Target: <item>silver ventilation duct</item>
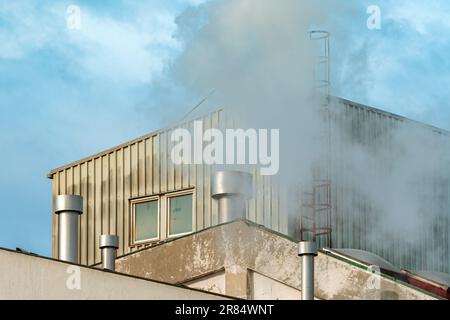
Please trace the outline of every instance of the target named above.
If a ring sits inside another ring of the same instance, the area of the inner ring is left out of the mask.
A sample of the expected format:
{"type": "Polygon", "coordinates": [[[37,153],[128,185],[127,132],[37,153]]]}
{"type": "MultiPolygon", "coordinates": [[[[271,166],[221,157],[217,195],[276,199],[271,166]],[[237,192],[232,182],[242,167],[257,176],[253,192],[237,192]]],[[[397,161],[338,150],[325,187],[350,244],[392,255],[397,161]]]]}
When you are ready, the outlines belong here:
{"type": "Polygon", "coordinates": [[[105,234],[100,236],[100,247],[102,255],[102,265],[103,269],[106,269],[111,271],[115,271],[115,262],[117,251],[119,245],[118,236],[114,235],[105,234]]]}
{"type": "Polygon", "coordinates": [[[223,223],[233,221],[233,220],[245,218],[246,214],[246,201],[251,198],[252,192],[252,175],[248,173],[239,171],[217,171],[213,177],[212,190],[212,197],[218,201],[219,209],[219,223],[223,223]]]}
{"type": "Polygon", "coordinates": [[[83,199],[81,196],[73,195],[57,195],[55,201],[55,213],[59,216],[58,239],[58,258],[61,260],[73,263],[78,263],[78,247],[79,215],[83,213],[83,199]]]}
{"type": "Polygon", "coordinates": [[[302,270],[301,274],[302,278],[301,282],[302,288],[302,300],[314,300],[314,257],[317,256],[317,246],[315,242],[305,241],[299,243],[299,251],[298,255],[302,258],[302,270]]]}

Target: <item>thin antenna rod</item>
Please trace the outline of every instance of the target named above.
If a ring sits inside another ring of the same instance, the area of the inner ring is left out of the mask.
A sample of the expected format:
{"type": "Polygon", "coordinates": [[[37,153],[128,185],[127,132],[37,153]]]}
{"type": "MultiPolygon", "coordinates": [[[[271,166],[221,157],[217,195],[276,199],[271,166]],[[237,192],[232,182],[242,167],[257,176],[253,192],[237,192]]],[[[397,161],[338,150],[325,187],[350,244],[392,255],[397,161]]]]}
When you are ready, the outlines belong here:
{"type": "Polygon", "coordinates": [[[215,91],[215,89],[212,89],[207,96],[206,96],[196,105],[188,112],[186,113],[180,121],[180,122],[184,120],[206,101],[215,91]]]}

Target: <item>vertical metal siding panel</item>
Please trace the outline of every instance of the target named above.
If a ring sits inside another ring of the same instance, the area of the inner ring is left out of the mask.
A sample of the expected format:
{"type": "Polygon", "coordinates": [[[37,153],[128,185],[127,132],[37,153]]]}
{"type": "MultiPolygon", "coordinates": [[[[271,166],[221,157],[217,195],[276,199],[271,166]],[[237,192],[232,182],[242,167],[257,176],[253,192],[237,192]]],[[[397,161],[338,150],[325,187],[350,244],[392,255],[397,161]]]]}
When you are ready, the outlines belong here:
{"type": "Polygon", "coordinates": [[[124,196],[124,182],[125,178],[124,173],[124,159],[123,152],[124,154],[123,148],[118,150],[116,154],[117,164],[117,196],[116,200],[117,206],[117,234],[119,237],[119,244],[118,255],[123,255],[125,252],[124,247],[125,249],[125,240],[124,223],[126,212],[125,208],[126,206],[126,200],[124,196]]]}
{"type": "MultiPolygon", "coordinates": [[[[211,207],[212,224],[216,226],[219,222],[218,206],[218,202],[217,201],[212,199],[210,195],[211,207]]],[[[212,114],[211,127],[215,129],[219,129],[221,125],[220,122],[221,121],[219,112],[215,112],[212,114]]],[[[210,176],[210,180],[212,184],[212,176],[217,170],[217,166],[213,166],[211,169],[210,176]]]]}
{"type": "Polygon", "coordinates": [[[112,152],[109,156],[109,231],[111,234],[118,235],[117,230],[117,208],[116,204],[117,194],[117,157],[116,152],[112,152]]]}
{"type": "Polygon", "coordinates": [[[146,188],[146,173],[145,152],[145,140],[143,141],[138,142],[138,169],[137,167],[138,175],[138,195],[141,196],[145,196],[146,194],[145,190],[146,188]]]}
{"type": "Polygon", "coordinates": [[[130,146],[130,158],[131,180],[131,198],[136,198],[139,194],[139,183],[138,162],[138,145],[135,143],[130,146]]]}
{"type": "MultiPolygon", "coordinates": [[[[204,228],[203,205],[203,191],[199,184],[202,181],[201,168],[199,165],[191,164],[189,167],[189,180],[190,186],[194,186],[196,190],[195,195],[195,204],[196,226],[196,230],[200,230],[204,228]]],[[[192,136],[194,132],[194,122],[192,121],[188,123],[188,129],[192,136]]]]}
{"type": "Polygon", "coordinates": [[[87,163],[88,175],[88,218],[87,222],[88,226],[88,234],[87,238],[88,244],[88,264],[91,265],[95,263],[95,162],[96,161],[92,160],[87,163]]]}
{"type": "MultiPolygon", "coordinates": [[[[346,219],[344,223],[344,247],[353,247],[353,237],[354,233],[353,224],[355,218],[362,214],[358,210],[358,204],[360,196],[358,192],[351,192],[351,200],[349,203],[350,207],[346,214],[346,219]]],[[[360,112],[359,108],[352,108],[351,117],[352,125],[352,143],[355,147],[359,148],[360,138],[360,130],[362,125],[360,116],[360,112]]]]}
{"type": "Polygon", "coordinates": [[[288,234],[288,207],[287,190],[284,190],[284,192],[281,192],[280,195],[280,210],[285,213],[283,216],[284,217],[280,222],[280,227],[281,233],[288,234]]]}
{"type": "Polygon", "coordinates": [[[172,160],[170,155],[172,147],[172,143],[170,138],[172,134],[173,130],[167,130],[166,152],[167,166],[167,190],[169,191],[173,191],[177,190],[176,183],[177,176],[177,172],[175,171],[179,171],[179,166],[175,166],[172,160]]]}
{"type": "Polygon", "coordinates": [[[256,186],[255,184],[256,190],[256,222],[259,224],[263,225],[264,223],[264,193],[263,182],[262,178],[260,174],[256,174],[256,186]]]}
{"type": "MultiPolygon", "coordinates": [[[[66,172],[67,171],[63,170],[58,173],[59,175],[59,191],[58,195],[68,194],[67,193],[67,189],[66,176],[66,172]]],[[[58,220],[59,222],[59,217],[58,220]]]]}
{"type": "MultiPolygon", "coordinates": [[[[173,189],[176,190],[182,190],[183,188],[183,167],[186,165],[182,164],[178,165],[173,163],[171,156],[172,149],[175,144],[175,143],[171,141],[171,136],[173,132],[173,129],[170,133],[169,138],[168,159],[168,160],[170,164],[171,171],[172,171],[174,176],[173,179],[174,186],[173,189]]],[[[182,125],[181,127],[179,128],[184,129],[182,125]]]]}
{"type": "Polygon", "coordinates": [[[99,236],[101,235],[102,231],[102,170],[102,158],[100,157],[94,160],[95,182],[95,196],[94,200],[95,208],[95,233],[94,244],[95,242],[94,251],[94,263],[100,262],[99,236]]]}
{"type": "MultiPolygon", "coordinates": [[[[342,162],[341,170],[339,174],[339,186],[340,184],[339,193],[341,206],[339,211],[336,216],[336,222],[335,231],[336,239],[335,244],[337,248],[342,248],[343,244],[342,240],[343,226],[345,211],[348,210],[347,204],[348,192],[346,186],[348,186],[347,164],[348,163],[342,162]]],[[[351,148],[351,124],[348,118],[349,106],[345,105],[343,109],[340,113],[341,117],[339,127],[343,132],[343,139],[346,139],[346,141],[341,142],[341,148],[339,148],[340,157],[344,158],[343,157],[344,152],[347,151],[347,148],[351,148]],[[342,149],[345,147],[345,151],[342,149]]]]}
{"type": "Polygon", "coordinates": [[[195,165],[196,169],[196,191],[197,189],[196,196],[197,224],[197,228],[200,229],[206,228],[210,226],[209,221],[206,220],[204,213],[204,187],[203,189],[204,181],[203,169],[202,165],[195,165]]]}
{"type": "MultiPolygon", "coordinates": [[[[370,147],[375,155],[376,156],[380,153],[380,148],[377,141],[374,141],[374,138],[377,132],[379,125],[380,120],[380,116],[377,112],[369,111],[369,115],[371,119],[369,142],[370,143],[370,147]]],[[[376,254],[378,253],[377,246],[379,239],[378,240],[379,234],[374,234],[373,230],[368,230],[370,239],[367,243],[367,250],[376,254]]],[[[369,225],[373,225],[375,229],[381,222],[374,218],[380,213],[374,211],[374,214],[368,214],[367,212],[363,214],[368,220],[369,225]]],[[[377,161],[375,161],[374,171],[378,173],[382,170],[382,164],[377,161]]]]}
{"type": "MultiPolygon", "coordinates": [[[[367,208],[365,205],[365,199],[360,195],[358,203],[358,210],[359,212],[358,217],[355,217],[354,226],[353,230],[355,232],[353,244],[354,248],[361,248],[362,244],[362,235],[365,234],[365,218],[367,212],[367,208]]],[[[360,129],[360,142],[367,146],[367,132],[372,125],[368,116],[367,110],[359,109],[359,116],[361,124],[360,129]]],[[[372,172],[372,167],[368,165],[367,170],[370,177],[372,172]]],[[[372,152],[369,146],[368,151],[372,152]]]]}
{"type": "Polygon", "coordinates": [[[77,195],[81,195],[80,190],[80,165],[77,165],[73,167],[73,175],[72,179],[73,183],[73,191],[72,189],[73,194],[77,195]]]}
{"type": "MultiPolygon", "coordinates": [[[[138,182],[139,177],[138,172],[138,145],[135,143],[130,146],[130,159],[131,181],[131,194],[129,198],[128,199],[137,197],[138,196],[139,180],[138,182]]],[[[130,227],[131,222],[131,212],[130,210],[127,218],[129,222],[127,228],[129,233],[131,226],[130,227]]],[[[135,251],[137,247],[132,247],[131,246],[130,251],[135,251]]],[[[128,207],[130,207],[130,204],[128,200],[128,207]]],[[[128,209],[131,210],[131,208],[128,209]]]]}
{"type": "Polygon", "coordinates": [[[330,128],[331,142],[331,155],[332,159],[331,164],[331,174],[330,172],[331,180],[332,201],[331,224],[332,229],[331,238],[331,242],[332,248],[336,241],[335,233],[336,218],[339,212],[338,191],[339,182],[337,179],[337,173],[342,171],[339,168],[341,163],[339,153],[340,132],[336,129],[338,128],[337,121],[338,118],[337,115],[338,110],[336,110],[336,106],[332,105],[331,108],[331,124],[330,128]]]}
{"type": "Polygon", "coordinates": [[[160,133],[160,187],[161,191],[159,192],[167,192],[168,169],[167,164],[167,133],[168,132],[164,131],[160,133]]]}
{"type": "Polygon", "coordinates": [[[67,194],[73,194],[73,168],[69,168],[65,170],[66,174],[66,190],[67,194]]]}
{"type": "Polygon", "coordinates": [[[343,137],[337,141],[336,152],[338,156],[338,169],[336,172],[336,181],[334,181],[336,187],[335,196],[337,199],[337,205],[335,209],[335,213],[333,217],[333,246],[339,249],[339,227],[343,210],[344,212],[343,194],[344,182],[345,182],[343,177],[344,171],[344,165],[342,154],[344,153],[343,146],[344,140],[347,136],[343,129],[345,124],[345,113],[347,106],[342,104],[342,110],[337,110],[338,114],[336,124],[336,133],[343,137]]]}
{"type": "Polygon", "coordinates": [[[131,147],[126,147],[123,149],[124,167],[124,197],[123,201],[124,205],[124,253],[129,253],[130,251],[129,244],[130,246],[130,223],[131,223],[130,219],[131,217],[129,200],[131,196],[132,175],[131,168],[131,147]]]}
{"type": "MultiPolygon", "coordinates": [[[[181,174],[182,188],[185,189],[190,187],[190,165],[188,164],[183,164],[181,168],[181,174]]],[[[183,125],[183,129],[189,130],[189,124],[187,123],[183,125]]]]}
{"type": "Polygon", "coordinates": [[[343,109],[338,112],[340,112],[339,119],[339,129],[342,131],[343,139],[340,143],[340,147],[338,151],[340,158],[340,169],[341,169],[338,173],[338,179],[339,190],[338,194],[340,201],[341,206],[337,208],[340,210],[336,212],[335,224],[334,229],[335,233],[335,237],[334,246],[337,248],[342,247],[341,237],[342,233],[342,222],[344,213],[346,209],[346,200],[344,197],[347,193],[345,188],[347,184],[347,178],[345,173],[347,163],[343,161],[343,154],[347,151],[350,146],[351,142],[349,139],[350,135],[348,131],[349,131],[350,125],[347,120],[348,105],[343,105],[343,109]],[[342,149],[345,147],[345,150],[342,149]]]}
{"type": "Polygon", "coordinates": [[[88,254],[87,256],[88,248],[88,217],[89,213],[88,206],[88,191],[87,174],[88,176],[87,169],[87,162],[80,164],[80,193],[83,198],[83,209],[84,211],[81,217],[81,224],[80,222],[81,227],[80,234],[81,242],[80,246],[81,250],[81,264],[88,264],[88,254]]]}
{"type": "Polygon", "coordinates": [[[272,217],[271,223],[272,229],[278,232],[280,232],[279,221],[280,217],[279,206],[278,189],[278,185],[272,182],[271,195],[271,214],[272,212],[271,219],[272,217]]]}
{"type": "Polygon", "coordinates": [[[153,142],[153,194],[161,193],[160,192],[160,181],[161,177],[160,158],[160,136],[159,134],[155,136],[154,135],[153,142]]]}
{"type": "MultiPolygon", "coordinates": [[[[368,246],[368,238],[367,240],[368,235],[371,230],[369,226],[368,219],[371,215],[375,214],[373,206],[369,204],[363,199],[362,207],[362,211],[359,217],[358,223],[360,227],[359,240],[359,244],[358,248],[365,250],[368,246]]],[[[367,121],[368,125],[365,130],[364,143],[370,143],[371,139],[372,139],[371,130],[377,120],[376,115],[368,110],[365,110],[364,115],[366,121],[367,121]]],[[[376,154],[376,147],[372,145],[369,150],[375,154],[376,154]]],[[[375,168],[369,168],[369,174],[376,170],[375,168]]]]}
{"type": "Polygon", "coordinates": [[[59,172],[59,195],[65,194],[67,193],[66,184],[66,173],[64,170],[59,172]]]}
{"type": "MultiPolygon", "coordinates": [[[[378,133],[382,134],[383,132],[386,133],[390,126],[390,122],[388,120],[385,115],[378,114],[375,129],[376,134],[378,133]]],[[[377,152],[377,156],[382,154],[386,152],[391,152],[388,140],[384,135],[379,142],[375,140],[375,147],[377,152]]],[[[384,241],[375,241],[378,245],[376,249],[376,253],[382,256],[387,257],[389,256],[389,253],[385,251],[384,247],[387,243],[384,241]]],[[[378,173],[383,175],[388,173],[388,168],[386,168],[386,164],[380,161],[377,161],[374,174],[378,173]]],[[[380,228],[381,232],[380,236],[383,237],[383,233],[387,232],[387,230],[382,222],[380,228]]],[[[367,142],[370,143],[370,141],[367,142]]]]}
{"type": "MultiPolygon", "coordinates": [[[[356,190],[352,190],[346,195],[348,199],[346,203],[346,209],[343,216],[342,224],[341,228],[342,232],[341,237],[342,240],[341,247],[349,247],[348,237],[350,231],[349,230],[349,219],[354,213],[354,200],[357,195],[356,190]]],[[[351,140],[351,147],[353,151],[356,146],[357,148],[356,135],[356,131],[355,112],[358,110],[354,107],[350,107],[348,110],[348,115],[350,127],[351,135],[350,142],[351,140]]],[[[351,167],[347,166],[346,169],[346,176],[349,181],[349,185],[353,185],[354,179],[353,175],[351,173],[351,167]]]]}
{"type": "MultiPolygon", "coordinates": [[[[391,139],[389,139],[389,134],[393,127],[395,120],[385,116],[384,114],[379,117],[379,128],[381,128],[379,133],[381,136],[380,142],[377,146],[382,154],[387,152],[391,154],[395,152],[391,139]]],[[[391,248],[392,246],[387,247],[387,242],[383,241],[379,241],[383,243],[381,243],[381,255],[392,260],[393,258],[392,252],[394,248],[391,248]]],[[[381,173],[388,175],[391,169],[388,167],[390,163],[387,164],[383,162],[379,161],[377,168],[381,173]]],[[[384,233],[388,233],[386,226],[382,229],[384,233]]]]}
{"type": "MultiPolygon", "coordinates": [[[[211,179],[211,166],[203,164],[202,166],[204,171],[203,183],[202,187],[204,191],[204,220],[206,225],[211,226],[213,225],[211,209],[211,183],[210,185],[211,179]]],[[[211,117],[209,116],[204,118],[204,131],[205,131],[211,128],[211,117]]]]}
{"type": "Polygon", "coordinates": [[[250,200],[249,199],[248,210],[248,219],[251,221],[256,223],[256,191],[255,193],[256,187],[256,174],[258,174],[257,171],[256,166],[252,171],[252,184],[254,188],[254,190],[252,190],[252,196],[250,200]]]}
{"type": "Polygon", "coordinates": [[[145,169],[146,181],[146,188],[145,193],[148,195],[153,194],[153,138],[151,137],[144,142],[146,143],[145,150],[145,165],[146,171],[145,169]]]}
{"type": "Polygon", "coordinates": [[[269,177],[267,176],[261,176],[261,178],[263,185],[263,215],[264,225],[268,228],[272,228],[272,223],[271,225],[272,220],[271,213],[271,196],[272,192],[270,184],[269,177]]]}
{"type": "Polygon", "coordinates": [[[60,174],[57,173],[53,174],[53,182],[52,186],[53,190],[52,205],[52,257],[55,258],[59,258],[58,255],[58,231],[59,233],[58,226],[58,217],[55,213],[55,199],[57,194],[58,196],[59,192],[59,175],[60,174]]]}
{"type": "Polygon", "coordinates": [[[102,204],[101,208],[102,214],[102,225],[101,234],[109,234],[110,215],[109,200],[110,195],[109,176],[110,169],[109,168],[109,156],[107,155],[102,157],[102,179],[101,198],[102,204]]]}
{"type": "MultiPolygon", "coordinates": [[[[80,192],[80,169],[79,165],[77,165],[72,168],[72,194],[77,195],[81,195],[80,192]]],[[[81,217],[79,217],[78,232],[78,259],[78,263],[81,263],[81,250],[82,252],[81,245],[81,217]]]]}
{"type": "MultiPolygon", "coordinates": [[[[354,240],[356,236],[356,232],[355,225],[362,213],[360,210],[359,203],[361,195],[357,193],[353,197],[351,206],[352,206],[351,214],[348,219],[348,234],[347,247],[354,248],[354,240]]],[[[352,113],[353,125],[354,143],[359,147],[361,140],[360,132],[362,124],[361,122],[362,120],[360,116],[360,108],[354,108],[352,113]]]]}
{"type": "MultiPolygon", "coordinates": [[[[395,124],[393,119],[386,118],[386,121],[388,125],[389,131],[388,129],[388,134],[383,136],[382,144],[382,148],[389,153],[395,151],[393,143],[391,136],[395,129],[395,124]]],[[[401,240],[396,234],[394,237],[394,242],[395,244],[391,246],[388,255],[392,263],[399,265],[401,260],[399,256],[400,254],[400,246],[399,244],[401,240]]],[[[391,169],[387,167],[386,168],[387,164],[384,164],[384,170],[388,175],[391,169]]]]}

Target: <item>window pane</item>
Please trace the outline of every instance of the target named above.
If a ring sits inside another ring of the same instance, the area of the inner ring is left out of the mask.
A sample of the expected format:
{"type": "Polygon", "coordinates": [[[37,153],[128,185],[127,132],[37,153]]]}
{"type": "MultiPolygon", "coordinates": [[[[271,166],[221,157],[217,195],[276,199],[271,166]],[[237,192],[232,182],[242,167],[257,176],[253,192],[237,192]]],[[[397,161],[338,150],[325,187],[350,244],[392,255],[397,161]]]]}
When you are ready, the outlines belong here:
{"type": "Polygon", "coordinates": [[[135,215],[136,241],[145,240],[150,239],[157,238],[158,234],[157,230],[158,226],[158,201],[149,201],[135,204],[135,215]]]}
{"type": "Polygon", "coordinates": [[[169,215],[170,223],[169,221],[170,231],[169,229],[170,235],[174,235],[193,231],[192,230],[192,194],[169,198],[170,203],[169,206],[170,210],[169,215]]]}

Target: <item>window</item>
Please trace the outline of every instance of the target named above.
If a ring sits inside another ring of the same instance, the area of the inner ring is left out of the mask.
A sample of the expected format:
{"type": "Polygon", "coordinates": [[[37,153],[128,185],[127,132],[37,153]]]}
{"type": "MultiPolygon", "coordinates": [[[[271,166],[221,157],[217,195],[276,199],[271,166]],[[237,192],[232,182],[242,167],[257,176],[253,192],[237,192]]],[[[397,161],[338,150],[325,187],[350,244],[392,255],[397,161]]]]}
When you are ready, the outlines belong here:
{"type": "Polygon", "coordinates": [[[172,236],[184,234],[192,232],[193,218],[193,198],[192,194],[186,194],[182,195],[174,196],[169,196],[168,201],[168,218],[169,236],[172,236]]]}
{"type": "Polygon", "coordinates": [[[155,240],[159,239],[159,203],[158,199],[152,199],[152,200],[136,202],[132,203],[133,207],[134,217],[134,241],[138,242],[155,240]]]}
{"type": "Polygon", "coordinates": [[[131,222],[130,226],[131,246],[164,240],[168,238],[184,235],[195,231],[195,219],[194,210],[195,198],[193,189],[186,190],[151,196],[143,198],[130,199],[131,211],[131,222]]]}

